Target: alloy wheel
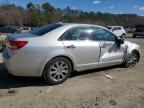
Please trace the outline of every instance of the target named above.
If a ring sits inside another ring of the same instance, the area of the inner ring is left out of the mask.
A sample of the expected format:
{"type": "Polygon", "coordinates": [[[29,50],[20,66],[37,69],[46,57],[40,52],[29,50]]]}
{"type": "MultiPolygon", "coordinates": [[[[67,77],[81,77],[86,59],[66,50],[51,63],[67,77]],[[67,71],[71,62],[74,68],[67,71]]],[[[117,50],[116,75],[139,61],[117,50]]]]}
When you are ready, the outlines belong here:
{"type": "Polygon", "coordinates": [[[52,80],[57,81],[61,81],[66,78],[69,71],[69,68],[67,63],[63,61],[59,61],[55,62],[52,66],[51,64],[50,71],[50,76],[52,80]]]}
{"type": "Polygon", "coordinates": [[[133,51],[127,59],[127,62],[129,66],[130,67],[134,67],[138,62],[139,58],[137,52],[134,51],[134,53],[133,51]]]}

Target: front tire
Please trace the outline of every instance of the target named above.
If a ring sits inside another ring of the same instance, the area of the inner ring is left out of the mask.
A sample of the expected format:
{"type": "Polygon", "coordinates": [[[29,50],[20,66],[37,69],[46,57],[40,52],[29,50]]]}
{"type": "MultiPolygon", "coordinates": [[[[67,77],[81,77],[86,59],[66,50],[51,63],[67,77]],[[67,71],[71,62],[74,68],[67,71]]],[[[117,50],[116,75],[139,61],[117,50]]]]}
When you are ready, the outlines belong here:
{"type": "Polygon", "coordinates": [[[139,53],[136,51],[132,51],[132,53],[128,54],[128,55],[124,63],[124,65],[126,68],[130,68],[135,66],[139,61],[139,53]]]}
{"type": "Polygon", "coordinates": [[[59,57],[55,58],[49,61],[44,70],[43,75],[43,76],[47,83],[54,85],[63,83],[70,75],[72,71],[72,66],[69,60],[63,57],[59,57]]]}

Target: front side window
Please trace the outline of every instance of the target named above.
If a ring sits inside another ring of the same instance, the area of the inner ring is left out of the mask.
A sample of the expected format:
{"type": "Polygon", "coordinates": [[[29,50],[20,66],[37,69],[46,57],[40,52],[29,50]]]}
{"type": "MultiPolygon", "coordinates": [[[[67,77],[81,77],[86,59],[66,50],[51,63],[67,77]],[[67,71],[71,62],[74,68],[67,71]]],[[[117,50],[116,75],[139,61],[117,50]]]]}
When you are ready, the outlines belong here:
{"type": "Polygon", "coordinates": [[[92,38],[92,34],[93,30],[91,28],[85,27],[77,27],[73,28],[65,32],[62,37],[62,40],[92,40],[93,36],[92,38]]]}
{"type": "Polygon", "coordinates": [[[107,30],[102,28],[96,27],[94,30],[94,40],[103,41],[115,41],[116,37],[114,34],[107,30]]]}

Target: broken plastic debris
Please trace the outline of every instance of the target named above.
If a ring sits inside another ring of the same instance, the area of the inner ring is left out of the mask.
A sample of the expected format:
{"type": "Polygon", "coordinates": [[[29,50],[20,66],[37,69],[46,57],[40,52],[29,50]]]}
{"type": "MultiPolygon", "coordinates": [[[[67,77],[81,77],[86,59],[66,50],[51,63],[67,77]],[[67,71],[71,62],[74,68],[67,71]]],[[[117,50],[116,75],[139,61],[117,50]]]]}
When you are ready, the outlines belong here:
{"type": "Polygon", "coordinates": [[[110,75],[106,75],[104,76],[112,80],[115,79],[110,75]]]}
{"type": "Polygon", "coordinates": [[[113,100],[110,100],[109,103],[111,105],[117,105],[117,102],[113,100]]]}
{"type": "Polygon", "coordinates": [[[15,93],[16,91],[14,89],[10,88],[8,91],[8,93],[15,93]]]}

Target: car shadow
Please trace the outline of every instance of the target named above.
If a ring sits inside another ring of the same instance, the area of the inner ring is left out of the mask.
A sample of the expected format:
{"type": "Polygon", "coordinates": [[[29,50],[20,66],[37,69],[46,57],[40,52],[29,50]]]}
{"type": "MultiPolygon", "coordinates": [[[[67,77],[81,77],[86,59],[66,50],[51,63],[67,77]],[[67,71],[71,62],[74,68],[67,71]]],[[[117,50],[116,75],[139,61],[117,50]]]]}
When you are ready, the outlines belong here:
{"type": "MultiPolygon", "coordinates": [[[[0,89],[4,89],[17,88],[25,87],[34,86],[50,86],[52,85],[48,85],[42,78],[32,77],[19,77],[13,76],[9,74],[8,73],[6,69],[4,68],[3,64],[0,64],[0,89]]],[[[111,67],[98,69],[88,70],[89,71],[76,72],[72,73],[71,77],[69,78],[71,78],[84,75],[93,73],[98,72],[99,72],[112,69],[117,68],[117,66],[115,66],[111,67]]]]}
{"type": "Polygon", "coordinates": [[[7,72],[7,71],[4,67],[4,65],[0,63],[0,89],[4,89],[15,88],[25,87],[32,86],[47,86],[46,82],[41,78],[33,77],[19,77],[13,76],[7,72]]]}
{"type": "Polygon", "coordinates": [[[105,71],[105,72],[109,70],[111,70],[117,68],[124,68],[122,66],[116,65],[118,66],[113,66],[101,68],[88,70],[85,71],[75,72],[72,73],[70,78],[74,77],[81,76],[89,74],[97,73],[105,71]]]}

